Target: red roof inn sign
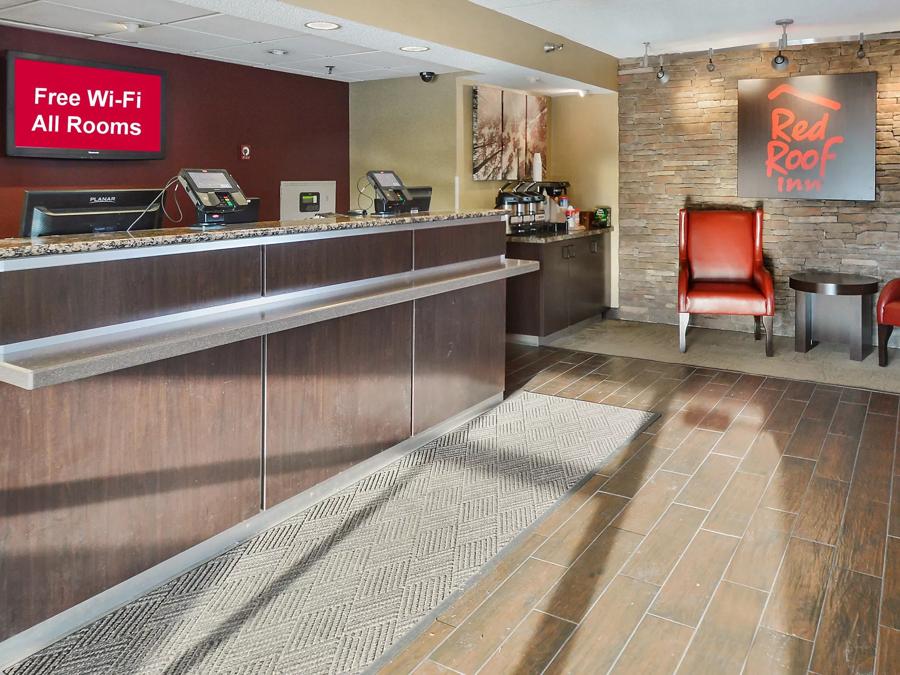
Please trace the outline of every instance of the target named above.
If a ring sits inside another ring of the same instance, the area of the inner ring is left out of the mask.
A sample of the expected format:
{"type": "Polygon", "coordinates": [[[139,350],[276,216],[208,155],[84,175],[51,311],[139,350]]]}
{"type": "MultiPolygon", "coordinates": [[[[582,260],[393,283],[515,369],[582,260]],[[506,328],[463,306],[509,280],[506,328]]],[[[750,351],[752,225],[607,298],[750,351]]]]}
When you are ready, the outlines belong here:
{"type": "Polygon", "coordinates": [[[738,85],[738,193],[740,197],[755,198],[875,200],[875,167],[876,73],[853,73],[845,74],[767,79],[739,80],[738,85]]]}

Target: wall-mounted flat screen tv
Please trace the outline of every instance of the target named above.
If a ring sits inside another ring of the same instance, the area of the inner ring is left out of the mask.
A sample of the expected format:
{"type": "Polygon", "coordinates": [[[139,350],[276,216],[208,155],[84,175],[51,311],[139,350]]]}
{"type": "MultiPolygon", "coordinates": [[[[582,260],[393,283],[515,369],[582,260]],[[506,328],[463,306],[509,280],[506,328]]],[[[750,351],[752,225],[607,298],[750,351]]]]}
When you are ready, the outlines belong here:
{"type": "Polygon", "coordinates": [[[166,129],[165,110],[166,73],[160,71],[10,51],[7,55],[6,126],[6,153],[11,156],[49,158],[106,159],[158,159],[164,157],[166,129]]]}

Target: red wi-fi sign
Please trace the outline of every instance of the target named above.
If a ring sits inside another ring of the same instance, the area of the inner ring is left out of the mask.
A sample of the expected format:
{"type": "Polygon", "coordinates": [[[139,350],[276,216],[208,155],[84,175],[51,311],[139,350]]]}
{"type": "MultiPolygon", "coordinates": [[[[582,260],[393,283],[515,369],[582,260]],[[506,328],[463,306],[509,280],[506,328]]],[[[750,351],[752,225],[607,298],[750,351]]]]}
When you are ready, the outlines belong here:
{"type": "Polygon", "coordinates": [[[875,127],[876,73],[847,74],[770,79],[740,80],[738,86],[738,194],[742,197],[761,198],[871,200],[875,199],[875,127]]]}

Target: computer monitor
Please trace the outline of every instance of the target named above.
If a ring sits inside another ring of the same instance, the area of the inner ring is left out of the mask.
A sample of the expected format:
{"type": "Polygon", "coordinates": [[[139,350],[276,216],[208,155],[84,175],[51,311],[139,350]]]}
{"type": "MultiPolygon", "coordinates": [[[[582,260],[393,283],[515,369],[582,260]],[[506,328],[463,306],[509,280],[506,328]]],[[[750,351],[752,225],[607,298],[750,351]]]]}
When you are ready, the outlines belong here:
{"type": "Polygon", "coordinates": [[[410,194],[412,199],[409,205],[410,209],[422,212],[426,212],[430,210],[430,206],[432,194],[432,186],[408,186],[407,189],[410,194]]]}
{"type": "Polygon", "coordinates": [[[428,212],[430,209],[432,190],[432,186],[414,186],[405,188],[410,196],[409,200],[401,204],[396,204],[391,212],[391,205],[380,197],[376,196],[373,205],[376,214],[383,214],[390,212],[395,214],[428,212]]]}
{"type": "Polygon", "coordinates": [[[162,208],[159,200],[154,201],[159,195],[161,188],[148,189],[118,189],[54,190],[26,190],[21,223],[21,236],[26,237],[120,231],[128,229],[154,229],[162,226],[162,208]]]}

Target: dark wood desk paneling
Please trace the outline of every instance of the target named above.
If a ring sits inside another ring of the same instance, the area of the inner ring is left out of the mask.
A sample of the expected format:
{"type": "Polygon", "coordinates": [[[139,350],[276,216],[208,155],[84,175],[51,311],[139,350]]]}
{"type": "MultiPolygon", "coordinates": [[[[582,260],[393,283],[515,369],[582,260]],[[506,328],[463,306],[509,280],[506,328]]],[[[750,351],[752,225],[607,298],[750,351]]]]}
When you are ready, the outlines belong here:
{"type": "Polygon", "coordinates": [[[259,512],[261,424],[261,341],[254,339],[89,379],[30,392],[0,383],[0,436],[3,440],[0,468],[0,639],[6,638],[132,576],[259,512]]]}
{"type": "Polygon", "coordinates": [[[276,504],[410,437],[411,414],[412,302],[397,305],[268,336],[267,373],[267,507],[276,504]]]}
{"type": "Polygon", "coordinates": [[[506,327],[507,333],[530,336],[545,337],[591,317],[600,315],[609,305],[609,256],[608,231],[598,231],[586,235],[578,235],[556,241],[534,242],[508,242],[507,247],[507,258],[540,260],[541,268],[539,272],[509,279],[507,287],[508,313],[506,327]]]}
{"type": "Polygon", "coordinates": [[[16,309],[4,312],[0,327],[0,343],[8,343],[163,315],[258,297],[262,291],[260,246],[160,256],[8,272],[0,274],[0,307],[16,309]]]}
{"type": "Polygon", "coordinates": [[[605,307],[606,285],[605,279],[607,266],[605,262],[605,249],[608,239],[605,235],[595,237],[577,239],[571,242],[569,284],[569,324],[577,323],[602,313],[605,307]]]}
{"type": "MultiPolygon", "coordinates": [[[[538,273],[531,273],[507,280],[507,318],[506,331],[513,334],[534,335],[540,335],[542,313],[540,312],[542,275],[538,273]]],[[[528,244],[510,243],[507,246],[507,257],[511,259],[533,260],[541,262],[540,247],[528,244]]]]}
{"type": "Polygon", "coordinates": [[[505,370],[505,281],[499,281],[415,301],[414,405],[413,433],[418,433],[504,390],[505,370]]]}
{"type": "Polygon", "coordinates": [[[415,268],[420,269],[489,257],[502,255],[506,252],[505,231],[505,224],[501,221],[489,223],[480,223],[457,226],[419,229],[414,232],[415,260],[415,268]]]}
{"type": "MultiPolygon", "coordinates": [[[[272,506],[410,437],[413,423],[413,302],[409,302],[258,338],[32,391],[0,383],[0,641],[113,586],[259,513],[262,465],[266,468],[265,503],[272,506]],[[262,464],[264,394],[268,454],[262,464]]],[[[260,245],[0,273],[0,344],[142,319],[285,292],[404,272],[413,268],[414,254],[422,268],[502,255],[505,247],[504,224],[493,222],[335,237],[289,244],[260,245]]],[[[417,301],[417,430],[425,429],[503,390],[505,282],[499,281],[417,301]]]]}
{"type": "Polygon", "coordinates": [[[533,276],[539,277],[543,291],[538,302],[531,304],[532,309],[538,310],[541,329],[537,334],[543,336],[563,329],[570,325],[569,306],[571,302],[571,266],[569,256],[569,250],[573,243],[566,241],[541,245],[541,270],[533,276]]]}
{"type": "Polygon", "coordinates": [[[406,231],[341,237],[269,246],[266,250],[266,291],[269,295],[324,286],[408,271],[412,269],[412,231],[406,231]]]}

